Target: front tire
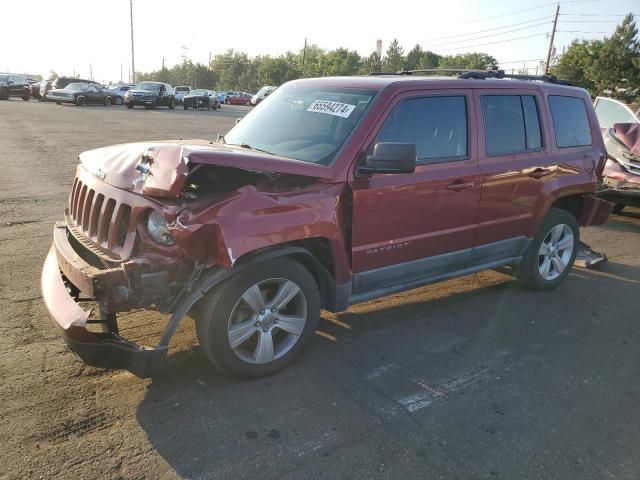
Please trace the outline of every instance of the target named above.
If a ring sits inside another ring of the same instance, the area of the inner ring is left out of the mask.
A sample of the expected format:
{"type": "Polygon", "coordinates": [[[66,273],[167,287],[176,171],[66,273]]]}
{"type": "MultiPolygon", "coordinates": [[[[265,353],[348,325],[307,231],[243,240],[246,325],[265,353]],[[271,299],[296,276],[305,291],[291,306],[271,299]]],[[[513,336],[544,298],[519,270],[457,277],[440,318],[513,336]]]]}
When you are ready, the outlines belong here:
{"type": "Polygon", "coordinates": [[[76,98],[76,102],[75,102],[77,106],[84,106],[86,105],[86,101],[85,97],[81,96],[80,96],[76,98]]]}
{"type": "Polygon", "coordinates": [[[175,109],[175,99],[171,99],[169,106],[170,111],[171,110],[175,109]]]}
{"type": "Polygon", "coordinates": [[[22,96],[22,100],[25,101],[29,101],[30,99],[30,94],[31,93],[27,92],[22,96]]]}
{"type": "Polygon", "coordinates": [[[105,96],[104,105],[106,106],[110,106],[111,104],[111,97],[107,96],[106,98],[105,96]]]}
{"type": "Polygon", "coordinates": [[[536,290],[549,290],[557,287],[569,273],[574,263],[579,242],[579,226],[574,216],[565,210],[551,208],[544,220],[538,232],[533,238],[519,264],[514,267],[515,278],[522,284],[536,290]]]}
{"type": "Polygon", "coordinates": [[[210,361],[225,373],[248,377],[258,377],[272,374],[284,368],[294,360],[308,344],[319,321],[320,307],[320,297],[318,287],[312,275],[300,264],[292,259],[281,258],[264,262],[238,272],[208,293],[196,315],[196,331],[200,346],[210,361]]]}

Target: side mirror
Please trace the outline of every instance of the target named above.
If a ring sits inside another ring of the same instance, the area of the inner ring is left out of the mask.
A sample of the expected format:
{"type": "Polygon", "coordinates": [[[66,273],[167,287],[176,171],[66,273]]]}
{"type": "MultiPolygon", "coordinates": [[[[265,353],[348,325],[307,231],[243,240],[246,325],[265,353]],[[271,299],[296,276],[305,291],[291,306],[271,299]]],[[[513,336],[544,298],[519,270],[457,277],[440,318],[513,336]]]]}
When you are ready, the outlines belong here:
{"type": "Polygon", "coordinates": [[[411,173],[415,172],[416,160],[416,148],[415,144],[392,142],[380,142],[375,145],[373,155],[367,155],[365,159],[360,165],[358,169],[358,176],[364,176],[376,173],[390,174],[411,173]]]}

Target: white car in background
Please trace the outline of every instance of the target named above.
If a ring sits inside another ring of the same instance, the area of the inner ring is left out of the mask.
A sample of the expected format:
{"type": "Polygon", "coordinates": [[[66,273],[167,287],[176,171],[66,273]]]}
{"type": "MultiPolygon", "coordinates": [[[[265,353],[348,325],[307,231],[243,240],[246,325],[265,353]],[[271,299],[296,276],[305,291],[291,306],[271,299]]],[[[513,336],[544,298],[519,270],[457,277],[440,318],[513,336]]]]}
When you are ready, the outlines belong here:
{"type": "Polygon", "coordinates": [[[189,86],[177,86],[174,88],[176,104],[177,103],[181,104],[183,99],[185,95],[189,94],[189,93],[193,89],[189,86]]]}

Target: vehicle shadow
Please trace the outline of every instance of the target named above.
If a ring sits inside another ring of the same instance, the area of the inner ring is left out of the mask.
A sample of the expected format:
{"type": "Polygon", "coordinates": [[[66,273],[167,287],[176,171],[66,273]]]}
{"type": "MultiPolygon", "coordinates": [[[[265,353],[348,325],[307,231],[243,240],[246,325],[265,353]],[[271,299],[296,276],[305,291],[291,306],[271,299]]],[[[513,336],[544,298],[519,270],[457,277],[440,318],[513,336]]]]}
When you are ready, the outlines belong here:
{"type": "MultiPolygon", "coordinates": [[[[457,415],[484,416],[484,405],[471,404],[468,411],[440,411],[437,419],[418,417],[404,397],[408,389],[421,384],[436,400],[447,391],[437,385],[460,385],[477,389],[477,394],[496,388],[497,379],[516,369],[565,368],[566,349],[554,347],[558,341],[566,341],[563,333],[595,329],[604,321],[613,329],[621,317],[603,306],[603,297],[632,298],[640,286],[640,268],[610,261],[596,270],[574,269],[566,282],[553,292],[534,292],[519,286],[510,277],[492,272],[427,287],[354,307],[340,315],[324,314],[316,336],[309,349],[285,371],[265,379],[247,380],[225,377],[212,368],[198,348],[170,356],[164,373],[153,380],[137,411],[137,420],[155,449],[182,478],[243,478],[257,475],[263,478],[362,478],[379,476],[374,468],[384,464],[390,477],[415,476],[420,472],[434,472],[419,452],[434,440],[429,432],[455,422],[458,426],[456,441],[464,444],[468,435],[476,435],[474,422],[461,426],[457,415]],[[466,377],[482,379],[480,383],[464,384],[466,377]]],[[[517,395],[526,409],[531,393],[526,373],[522,382],[510,384],[510,395],[517,395]]],[[[548,392],[538,392],[553,398],[555,386],[549,381],[548,392]]],[[[473,449],[493,449],[493,444],[474,444],[473,449]]],[[[509,434],[517,442],[520,426],[509,434]]]]}

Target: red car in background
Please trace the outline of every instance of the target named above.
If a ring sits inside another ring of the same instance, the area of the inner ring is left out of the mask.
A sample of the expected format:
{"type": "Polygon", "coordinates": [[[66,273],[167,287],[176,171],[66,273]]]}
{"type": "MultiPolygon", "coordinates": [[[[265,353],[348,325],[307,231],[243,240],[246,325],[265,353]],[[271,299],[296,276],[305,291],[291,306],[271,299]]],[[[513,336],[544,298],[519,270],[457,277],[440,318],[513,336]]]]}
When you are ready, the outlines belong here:
{"type": "Polygon", "coordinates": [[[604,97],[597,97],[594,103],[595,111],[601,127],[608,156],[602,175],[599,196],[615,203],[614,212],[619,213],[627,206],[640,207],[640,109],[638,105],[628,105],[618,100],[604,97]]]}
{"type": "Polygon", "coordinates": [[[245,105],[249,106],[251,101],[252,95],[244,92],[228,92],[226,98],[225,103],[233,105],[245,105]]]}

